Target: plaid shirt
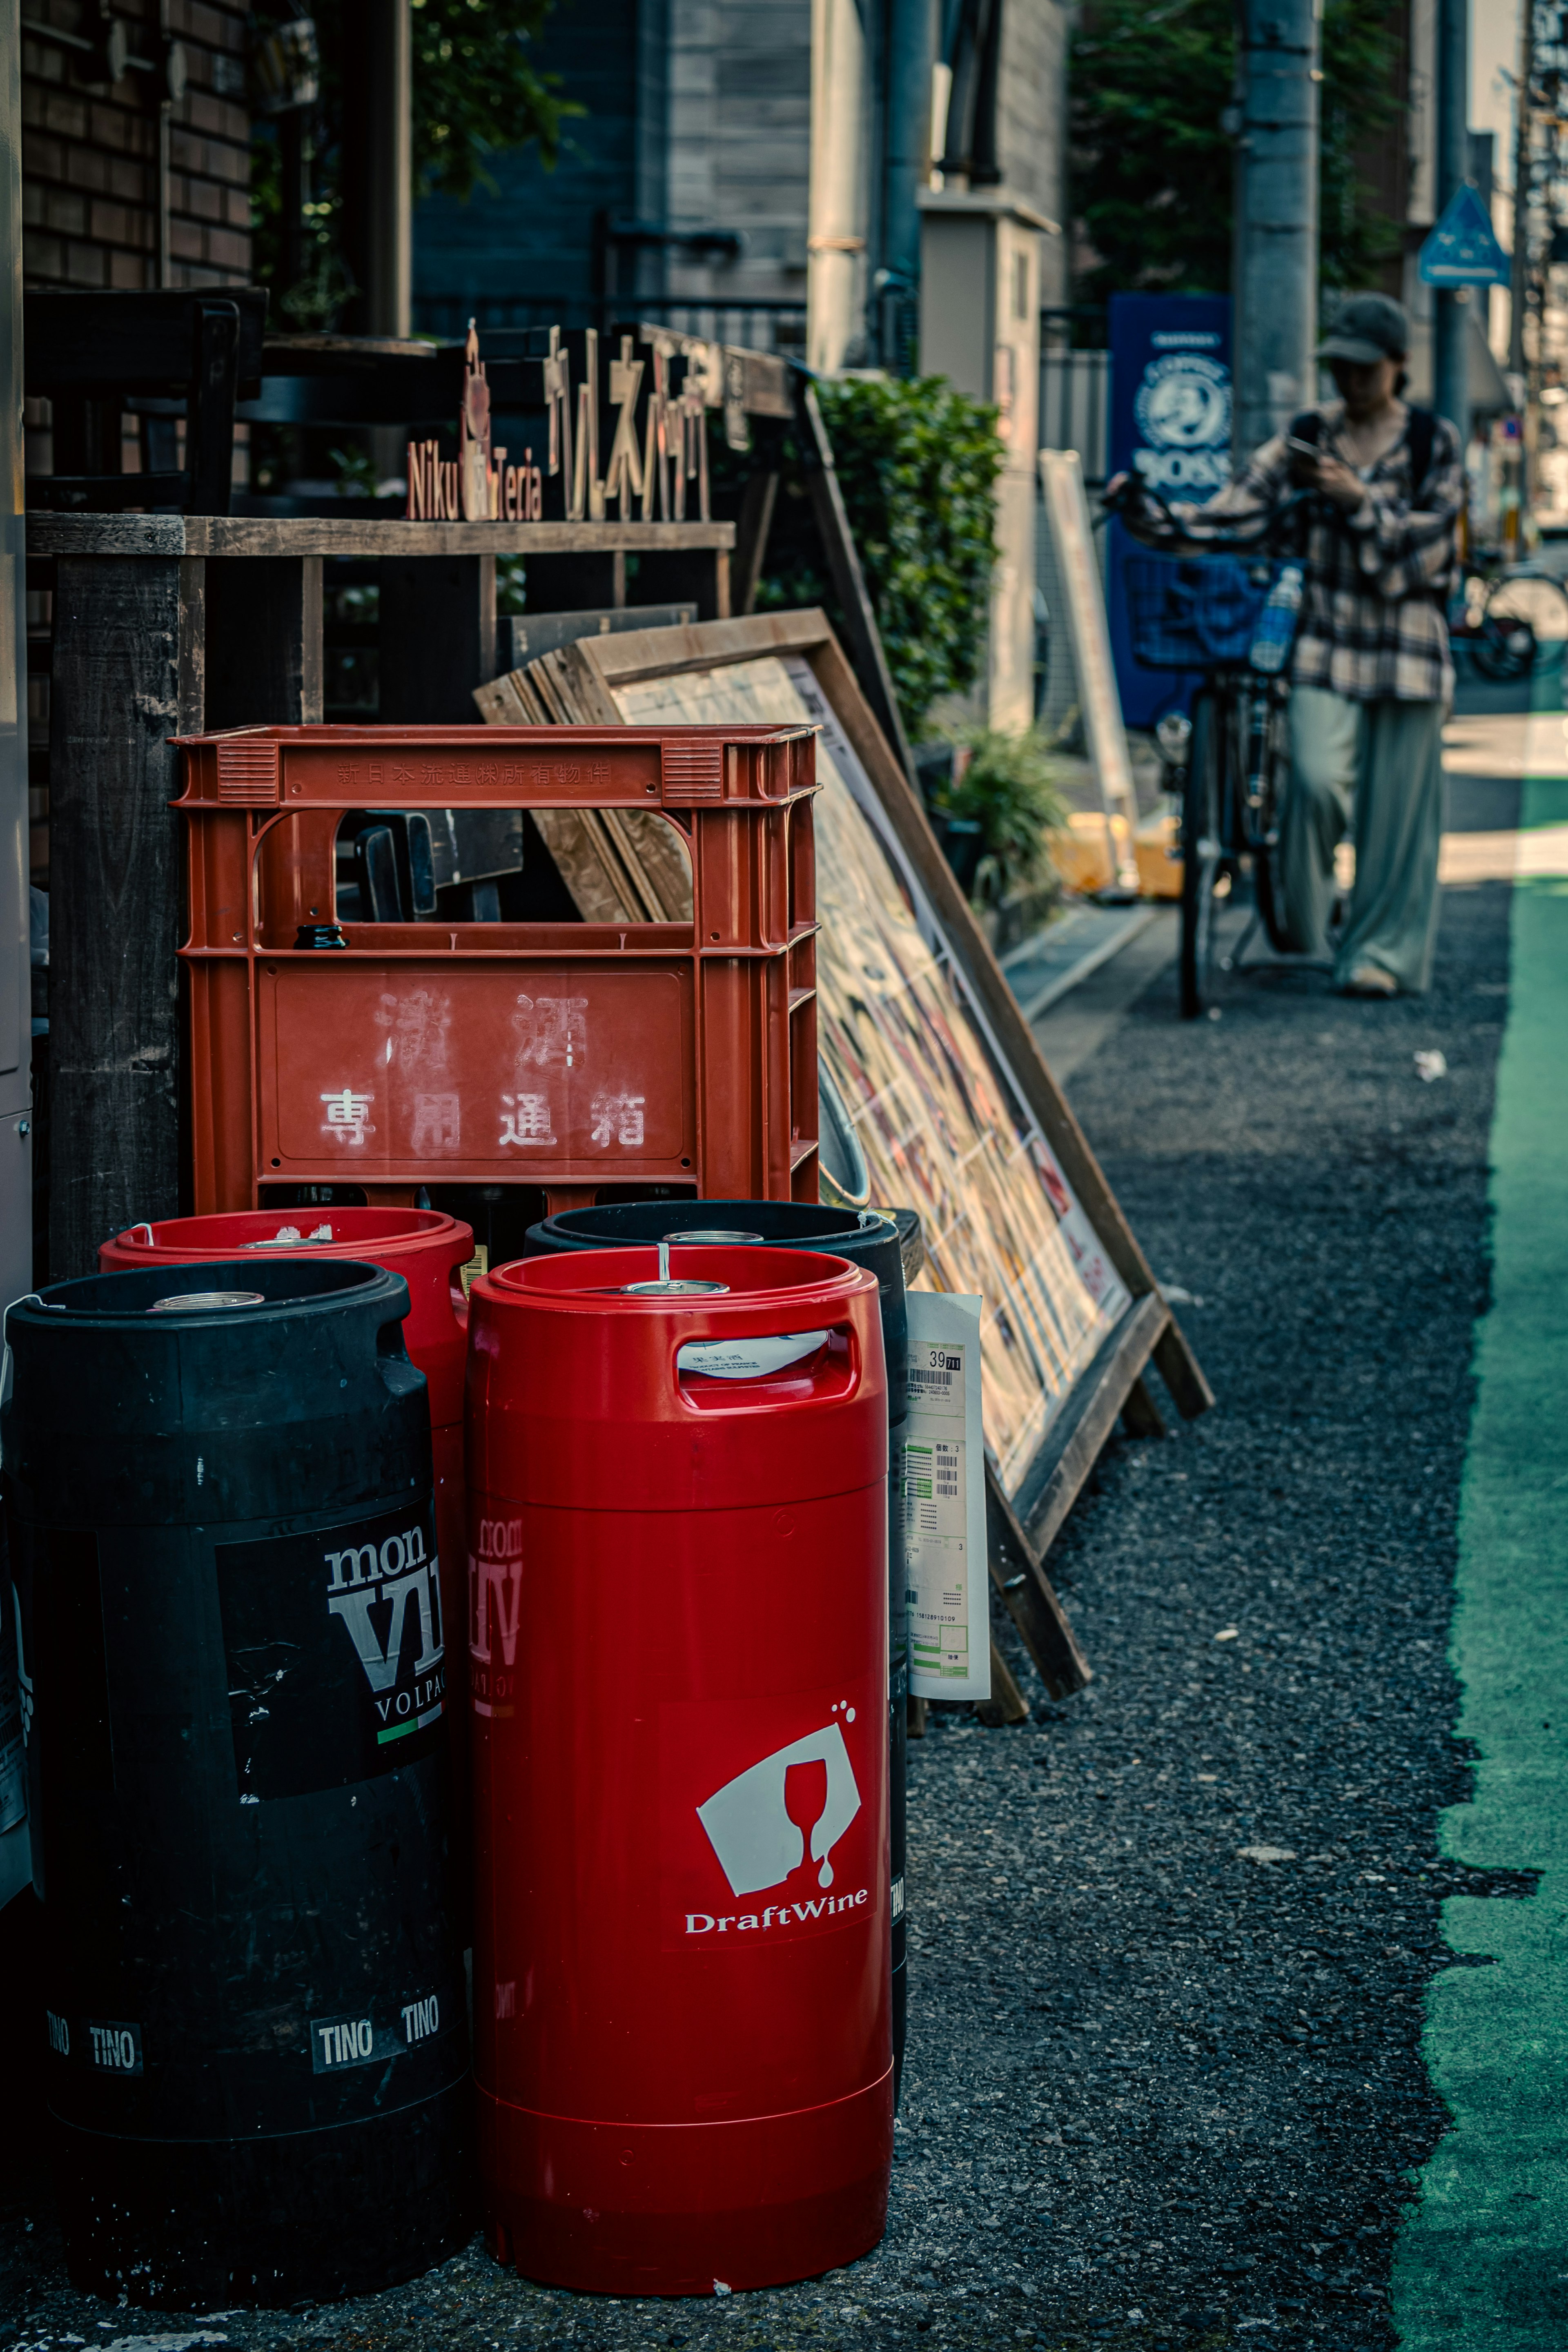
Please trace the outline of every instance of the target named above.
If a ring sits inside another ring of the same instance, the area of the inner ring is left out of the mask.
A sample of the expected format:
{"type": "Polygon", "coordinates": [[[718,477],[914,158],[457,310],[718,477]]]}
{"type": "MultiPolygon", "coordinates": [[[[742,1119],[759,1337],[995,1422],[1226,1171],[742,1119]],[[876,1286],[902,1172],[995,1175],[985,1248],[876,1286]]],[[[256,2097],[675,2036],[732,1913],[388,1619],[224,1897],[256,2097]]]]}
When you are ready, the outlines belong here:
{"type": "MultiPolygon", "coordinates": [[[[1460,448],[1456,427],[1441,417],[1436,421],[1430,471],[1425,485],[1411,485],[1409,440],[1404,436],[1366,472],[1363,504],[1350,516],[1314,500],[1306,549],[1307,580],[1292,669],[1294,682],[1323,688],[1352,700],[1447,701],[1452,694],[1454,677],[1444,608],[1457,572],[1456,525],[1465,489],[1460,448]],[[1411,507],[1415,487],[1426,490],[1421,509],[1411,507]]],[[[1193,514],[1194,520],[1268,508],[1290,494],[1289,458],[1282,435],[1264,444],[1227,488],[1193,514]]],[[[1321,449],[1349,462],[1336,442],[1343,404],[1334,401],[1319,407],[1321,449]]]]}

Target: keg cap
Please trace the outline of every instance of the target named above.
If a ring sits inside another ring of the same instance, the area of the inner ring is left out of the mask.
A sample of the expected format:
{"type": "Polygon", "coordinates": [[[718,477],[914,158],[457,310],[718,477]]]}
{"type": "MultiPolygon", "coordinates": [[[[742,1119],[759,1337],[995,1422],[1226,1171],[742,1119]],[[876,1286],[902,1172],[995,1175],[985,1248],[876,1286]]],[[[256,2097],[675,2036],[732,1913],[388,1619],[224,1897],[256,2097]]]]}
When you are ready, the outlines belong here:
{"type": "Polygon", "coordinates": [[[764,1240],[760,1233],[746,1230],[716,1228],[692,1228],[674,1231],[661,1238],[667,1244],[714,1245],[761,1244],[764,1240]]]}
{"type": "Polygon", "coordinates": [[[617,1286],[621,1295],[674,1297],[728,1293],[729,1285],[714,1280],[671,1277],[670,1248],[672,1240],[689,1241],[692,1236],[666,1236],[658,1243],[658,1278],[617,1286]]]}
{"type": "Polygon", "coordinates": [[[184,1313],[205,1312],[263,1305],[267,1302],[263,1292],[218,1290],[169,1295],[156,1300],[145,1310],[149,1313],[184,1313]]]}

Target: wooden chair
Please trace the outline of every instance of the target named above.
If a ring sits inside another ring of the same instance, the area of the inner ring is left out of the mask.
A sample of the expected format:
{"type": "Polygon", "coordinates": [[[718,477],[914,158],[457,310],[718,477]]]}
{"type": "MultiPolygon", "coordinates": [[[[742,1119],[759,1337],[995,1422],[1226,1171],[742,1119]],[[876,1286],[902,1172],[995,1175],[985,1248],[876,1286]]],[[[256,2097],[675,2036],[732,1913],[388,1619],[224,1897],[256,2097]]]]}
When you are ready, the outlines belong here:
{"type": "Polygon", "coordinates": [[[268,294],[262,288],[157,292],[28,290],[24,297],[24,370],[26,394],[51,400],[55,472],[26,480],[29,508],[100,513],[136,506],[218,516],[229,513],[236,399],[259,390],[268,294]],[[143,412],[143,471],[128,475],[121,471],[121,415],[129,405],[143,412]],[[176,419],[183,410],[185,421],[184,465],[176,467],[176,419]]]}

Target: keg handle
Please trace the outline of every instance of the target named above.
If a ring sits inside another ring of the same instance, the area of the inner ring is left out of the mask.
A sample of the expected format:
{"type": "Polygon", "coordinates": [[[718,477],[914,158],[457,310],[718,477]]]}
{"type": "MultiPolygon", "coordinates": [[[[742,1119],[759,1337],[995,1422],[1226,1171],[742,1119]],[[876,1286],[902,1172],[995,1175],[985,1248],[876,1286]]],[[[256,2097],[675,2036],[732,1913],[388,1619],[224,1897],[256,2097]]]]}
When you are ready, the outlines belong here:
{"type": "Polygon", "coordinates": [[[147,1244],[151,1246],[155,1244],[155,1237],[150,1222],[142,1221],[130,1228],[130,1239],[139,1240],[144,1237],[147,1244]]]}
{"type": "MultiPolygon", "coordinates": [[[[50,1311],[49,1303],[44,1302],[35,1290],[10,1302],[0,1314],[0,1407],[9,1402],[13,1381],[14,1357],[8,1336],[8,1317],[14,1307],[30,1303],[45,1311],[50,1311]]],[[[51,1311],[66,1312],[62,1307],[54,1307],[51,1311]]]]}
{"type": "Polygon", "coordinates": [[[667,1284],[671,1280],[670,1265],[670,1244],[668,1238],[661,1238],[658,1244],[658,1279],[661,1284],[667,1284]]]}

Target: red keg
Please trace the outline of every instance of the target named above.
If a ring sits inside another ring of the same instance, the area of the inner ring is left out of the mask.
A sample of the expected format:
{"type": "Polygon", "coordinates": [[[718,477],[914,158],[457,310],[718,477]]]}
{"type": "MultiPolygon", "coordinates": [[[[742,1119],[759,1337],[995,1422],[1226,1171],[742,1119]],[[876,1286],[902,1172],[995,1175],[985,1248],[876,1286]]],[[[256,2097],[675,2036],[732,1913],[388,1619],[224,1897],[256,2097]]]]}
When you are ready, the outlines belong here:
{"type": "Polygon", "coordinates": [[[867,2252],[885,2229],[894,2123],[889,1970],[885,1374],[876,1276],[842,1260],[787,1249],[689,1245],[542,1256],[501,1268],[473,1285],[468,1397],[470,1693],[475,1808],[475,2057],[484,2204],[492,2248],[528,2276],[576,2289],[673,2294],[762,2286],[823,2273],[867,2252]]]}
{"type": "MultiPolygon", "coordinates": [[[[160,1264],[237,1260],[250,1252],[324,1255],[374,1263],[405,1278],[412,1301],[403,1331],[409,1356],[428,1381],[442,1605],[447,1633],[447,1664],[455,1697],[460,1694],[463,1653],[458,1637],[463,1616],[462,1563],[467,1549],[462,1486],[463,1373],[467,1344],[467,1308],[459,1272],[474,1254],[470,1226],[446,1213],[385,1207],[331,1207],[256,1210],[195,1216],[136,1224],[99,1247],[99,1266],[102,1272],[154,1268],[160,1264]]],[[[461,1784],[462,1740],[453,1743],[461,1784]]],[[[454,1726],[461,1726],[461,1707],[452,1707],[454,1726]]]]}

